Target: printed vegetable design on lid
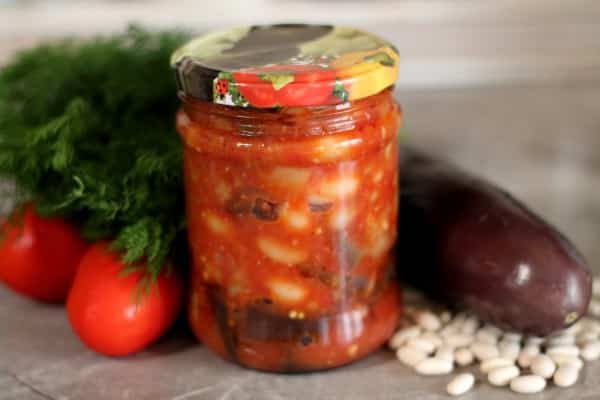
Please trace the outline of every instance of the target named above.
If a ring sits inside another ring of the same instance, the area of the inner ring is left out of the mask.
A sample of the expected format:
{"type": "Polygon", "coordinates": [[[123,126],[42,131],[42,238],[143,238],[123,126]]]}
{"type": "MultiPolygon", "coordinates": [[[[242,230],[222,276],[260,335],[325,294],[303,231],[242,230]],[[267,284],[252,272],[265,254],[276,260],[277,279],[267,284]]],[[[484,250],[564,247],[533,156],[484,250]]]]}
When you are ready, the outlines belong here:
{"type": "Polygon", "coordinates": [[[337,104],[370,96],[378,93],[394,84],[398,75],[398,52],[390,43],[372,34],[352,28],[326,25],[310,25],[293,24],[287,25],[256,26],[239,28],[207,34],[192,40],[174,52],[171,59],[171,66],[175,69],[180,94],[201,100],[230,106],[264,108],[284,106],[313,106],[337,104]]]}

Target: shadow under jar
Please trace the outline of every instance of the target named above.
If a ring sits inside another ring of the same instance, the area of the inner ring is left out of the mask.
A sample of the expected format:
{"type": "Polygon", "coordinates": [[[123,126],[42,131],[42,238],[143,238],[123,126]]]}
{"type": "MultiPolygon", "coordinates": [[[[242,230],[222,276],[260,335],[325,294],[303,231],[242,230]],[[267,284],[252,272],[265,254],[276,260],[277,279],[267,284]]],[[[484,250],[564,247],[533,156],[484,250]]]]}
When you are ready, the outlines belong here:
{"type": "Polygon", "coordinates": [[[400,312],[400,291],[393,277],[392,248],[395,240],[398,205],[398,149],[397,136],[400,112],[388,87],[367,97],[328,104],[263,107],[222,105],[181,92],[183,103],[176,120],[184,146],[184,165],[189,244],[193,259],[189,317],[193,331],[205,345],[225,358],[251,368],[282,372],[299,372],[332,368],[358,359],[380,347],[396,329],[400,312]]]}

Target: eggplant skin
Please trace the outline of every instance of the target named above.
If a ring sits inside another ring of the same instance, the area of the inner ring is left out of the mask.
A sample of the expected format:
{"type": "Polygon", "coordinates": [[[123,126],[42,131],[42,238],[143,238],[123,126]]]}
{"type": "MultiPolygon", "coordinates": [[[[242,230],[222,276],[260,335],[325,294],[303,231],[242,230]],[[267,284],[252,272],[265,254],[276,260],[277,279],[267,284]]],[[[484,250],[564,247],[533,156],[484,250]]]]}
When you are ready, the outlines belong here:
{"type": "Polygon", "coordinates": [[[401,151],[400,166],[400,197],[399,234],[397,248],[398,274],[401,279],[425,291],[433,297],[453,305],[465,306],[481,319],[503,328],[534,335],[545,335],[570,326],[585,314],[591,297],[592,277],[584,259],[574,246],[556,229],[531,211],[522,203],[493,184],[464,172],[451,164],[432,158],[417,150],[408,148],[401,151]]]}

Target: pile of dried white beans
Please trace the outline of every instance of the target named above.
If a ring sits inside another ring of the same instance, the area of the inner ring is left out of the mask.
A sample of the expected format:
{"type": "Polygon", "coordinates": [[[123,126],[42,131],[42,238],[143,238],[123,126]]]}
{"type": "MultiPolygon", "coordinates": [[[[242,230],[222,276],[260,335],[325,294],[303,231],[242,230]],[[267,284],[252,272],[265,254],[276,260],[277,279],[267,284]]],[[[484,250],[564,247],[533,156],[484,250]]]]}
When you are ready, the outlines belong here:
{"type": "MultiPolygon", "coordinates": [[[[421,375],[443,375],[452,373],[456,367],[464,367],[477,363],[480,371],[491,385],[499,387],[507,386],[516,393],[536,393],[544,390],[549,379],[556,387],[568,387],[575,384],[585,361],[600,360],[600,321],[587,317],[565,330],[543,338],[527,336],[514,332],[505,332],[492,325],[483,323],[475,317],[464,312],[453,315],[447,310],[434,312],[431,306],[408,306],[406,307],[405,320],[402,326],[389,341],[389,346],[396,351],[397,359],[421,375]]],[[[474,373],[464,372],[453,377],[447,385],[447,393],[454,396],[463,394],[472,389],[476,380],[474,373]]],[[[595,278],[593,286],[594,298],[590,305],[588,315],[600,318],[600,278],[595,278]]],[[[409,295],[408,304],[424,301],[415,293],[409,295]]]]}

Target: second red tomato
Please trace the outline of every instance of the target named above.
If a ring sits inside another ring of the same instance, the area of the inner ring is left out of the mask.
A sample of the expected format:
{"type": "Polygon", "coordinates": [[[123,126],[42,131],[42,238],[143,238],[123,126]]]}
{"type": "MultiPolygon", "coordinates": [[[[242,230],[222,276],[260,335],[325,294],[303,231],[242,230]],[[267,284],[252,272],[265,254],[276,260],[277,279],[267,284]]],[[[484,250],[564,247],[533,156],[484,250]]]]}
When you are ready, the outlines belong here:
{"type": "Polygon", "coordinates": [[[140,281],[146,274],[143,267],[136,271],[124,274],[125,265],[120,261],[120,255],[110,250],[107,243],[102,242],[92,246],[82,259],[67,304],[68,317],[74,331],[87,346],[99,353],[112,356],[120,356],[130,354],[141,350],[156,340],[165,333],[175,320],[181,309],[183,293],[181,278],[173,271],[166,271],[160,275],[148,290],[144,291],[140,281]]]}

